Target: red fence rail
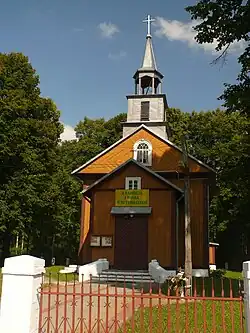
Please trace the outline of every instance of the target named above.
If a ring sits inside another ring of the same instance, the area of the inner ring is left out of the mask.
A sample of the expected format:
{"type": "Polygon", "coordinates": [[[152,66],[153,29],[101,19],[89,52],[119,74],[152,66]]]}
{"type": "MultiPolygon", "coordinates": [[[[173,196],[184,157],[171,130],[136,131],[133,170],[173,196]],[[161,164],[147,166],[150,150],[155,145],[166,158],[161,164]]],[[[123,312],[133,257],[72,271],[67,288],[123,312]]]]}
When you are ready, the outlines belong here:
{"type": "Polygon", "coordinates": [[[123,282],[107,283],[100,281],[93,281],[78,283],[76,278],[72,281],[60,281],[61,277],[55,281],[50,277],[45,279],[40,292],[40,306],[39,333],[58,333],[113,332],[117,333],[134,332],[171,332],[175,333],[190,332],[235,332],[239,333],[244,332],[244,317],[242,291],[242,281],[217,278],[193,278],[191,296],[180,297],[179,290],[173,291],[168,282],[160,286],[153,283],[126,283],[125,278],[123,282]]]}

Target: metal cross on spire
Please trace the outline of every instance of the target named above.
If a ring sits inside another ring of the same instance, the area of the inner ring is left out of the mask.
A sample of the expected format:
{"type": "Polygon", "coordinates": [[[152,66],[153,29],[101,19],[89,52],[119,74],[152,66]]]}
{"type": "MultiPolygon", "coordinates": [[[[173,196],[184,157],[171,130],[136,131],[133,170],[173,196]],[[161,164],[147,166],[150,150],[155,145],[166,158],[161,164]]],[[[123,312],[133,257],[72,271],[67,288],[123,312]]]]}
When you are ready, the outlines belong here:
{"type": "Polygon", "coordinates": [[[155,21],[155,19],[154,19],[149,15],[148,15],[146,20],[143,20],[144,23],[147,23],[147,36],[151,36],[151,23],[155,21]]]}

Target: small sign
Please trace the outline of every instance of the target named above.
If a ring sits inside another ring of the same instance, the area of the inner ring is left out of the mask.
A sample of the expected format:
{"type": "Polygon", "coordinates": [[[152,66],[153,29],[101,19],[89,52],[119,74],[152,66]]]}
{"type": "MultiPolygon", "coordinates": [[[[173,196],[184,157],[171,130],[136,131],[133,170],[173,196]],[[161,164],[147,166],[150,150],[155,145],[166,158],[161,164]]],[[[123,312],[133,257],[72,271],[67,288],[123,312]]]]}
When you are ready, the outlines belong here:
{"type": "Polygon", "coordinates": [[[101,246],[104,247],[112,247],[112,236],[102,236],[101,241],[101,246]]]}
{"type": "Polygon", "coordinates": [[[100,247],[101,243],[101,237],[99,236],[91,236],[90,246],[95,247],[100,247]]]}
{"type": "Polygon", "coordinates": [[[149,205],[149,192],[148,188],[143,190],[116,190],[115,195],[115,205],[119,207],[148,207],[149,205]]]}

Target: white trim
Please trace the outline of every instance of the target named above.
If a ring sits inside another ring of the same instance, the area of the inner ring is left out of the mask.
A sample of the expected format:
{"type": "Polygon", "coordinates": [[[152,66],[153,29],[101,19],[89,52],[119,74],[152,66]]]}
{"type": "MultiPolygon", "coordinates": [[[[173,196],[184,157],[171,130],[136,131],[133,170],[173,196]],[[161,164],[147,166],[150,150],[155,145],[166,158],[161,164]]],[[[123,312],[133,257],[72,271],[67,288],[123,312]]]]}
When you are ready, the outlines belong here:
{"type": "Polygon", "coordinates": [[[146,144],[148,147],[148,163],[144,163],[140,162],[141,163],[146,166],[152,166],[152,144],[148,141],[144,139],[141,139],[135,143],[133,147],[133,157],[135,160],[139,162],[138,159],[137,158],[138,150],[138,146],[141,144],[146,144]]]}
{"type": "Polygon", "coordinates": [[[133,183],[132,189],[134,189],[134,182],[137,181],[138,187],[137,185],[137,189],[141,189],[141,177],[126,177],[125,182],[125,189],[127,189],[128,191],[129,187],[129,182],[132,181],[133,183]]]}
{"type": "MultiPolygon", "coordinates": [[[[122,138],[109,147],[104,150],[100,153],[70,173],[72,174],[72,175],[78,172],[82,169],[87,166],[100,157],[106,153],[111,150],[125,140],[130,137],[141,129],[143,128],[153,135],[157,137],[168,144],[180,151],[182,154],[182,150],[177,146],[167,139],[157,134],[151,130],[146,126],[143,124],[126,136],[122,138]]],[[[209,170],[215,173],[215,170],[199,160],[193,156],[189,154],[188,153],[188,157],[209,170]]]]}

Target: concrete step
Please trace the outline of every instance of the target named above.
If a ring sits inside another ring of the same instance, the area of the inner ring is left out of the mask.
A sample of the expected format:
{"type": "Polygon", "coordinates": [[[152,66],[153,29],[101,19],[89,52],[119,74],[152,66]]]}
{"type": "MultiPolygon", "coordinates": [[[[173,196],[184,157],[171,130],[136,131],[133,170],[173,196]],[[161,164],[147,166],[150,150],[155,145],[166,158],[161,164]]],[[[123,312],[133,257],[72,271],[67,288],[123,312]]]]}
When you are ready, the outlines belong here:
{"type": "Polygon", "coordinates": [[[154,280],[150,279],[141,279],[125,278],[127,279],[121,278],[115,278],[97,277],[92,277],[92,281],[97,282],[109,282],[130,283],[138,284],[141,283],[154,283],[154,280]]]}
{"type": "Polygon", "coordinates": [[[150,276],[148,272],[149,271],[130,271],[114,270],[106,270],[102,271],[102,274],[115,275],[129,276],[128,275],[136,277],[137,276],[150,276]]]}
{"type": "Polygon", "coordinates": [[[109,274],[101,273],[100,275],[101,277],[114,278],[125,279],[129,278],[137,280],[138,279],[142,280],[143,279],[151,279],[151,276],[149,275],[139,275],[125,274],[127,275],[121,274],[109,274]]]}
{"type": "Polygon", "coordinates": [[[139,283],[153,283],[154,281],[151,277],[148,272],[142,271],[119,271],[111,270],[109,271],[103,271],[99,276],[93,277],[92,278],[93,281],[110,282],[120,282],[139,283]]]}

